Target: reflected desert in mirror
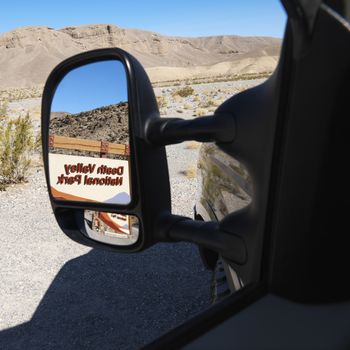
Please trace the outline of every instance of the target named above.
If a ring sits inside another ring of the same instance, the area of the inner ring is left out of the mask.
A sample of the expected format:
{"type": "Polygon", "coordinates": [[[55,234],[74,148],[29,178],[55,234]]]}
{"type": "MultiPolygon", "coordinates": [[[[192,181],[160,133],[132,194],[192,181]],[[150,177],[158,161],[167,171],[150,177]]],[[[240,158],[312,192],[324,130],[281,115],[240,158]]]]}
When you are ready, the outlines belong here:
{"type": "Polygon", "coordinates": [[[51,192],[55,199],[71,201],[92,202],[126,205],[130,203],[131,199],[129,164],[130,157],[129,144],[127,80],[125,70],[121,62],[114,60],[96,62],[79,67],[69,72],[58,85],[52,104],[49,128],[49,163],[51,192]]]}
{"type": "Polygon", "coordinates": [[[126,215],[116,213],[92,211],[93,210],[84,210],[84,219],[86,234],[88,237],[96,241],[116,245],[125,245],[123,246],[134,244],[137,240],[139,236],[139,222],[136,216],[126,215]]]}

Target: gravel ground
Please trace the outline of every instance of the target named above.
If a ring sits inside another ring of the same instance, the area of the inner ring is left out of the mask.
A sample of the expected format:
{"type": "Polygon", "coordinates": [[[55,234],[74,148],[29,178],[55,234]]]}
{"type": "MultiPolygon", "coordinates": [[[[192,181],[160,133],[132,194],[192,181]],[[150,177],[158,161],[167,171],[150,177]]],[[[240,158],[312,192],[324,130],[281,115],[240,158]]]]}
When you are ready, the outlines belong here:
{"type": "Polygon", "coordinates": [[[190,177],[182,173],[188,170],[196,169],[197,159],[198,159],[199,145],[197,149],[191,149],[185,148],[192,143],[186,141],[185,143],[176,145],[168,146],[166,148],[168,159],[169,174],[170,178],[172,203],[172,212],[175,214],[193,217],[193,208],[195,204],[197,189],[197,181],[195,177],[190,177]]]}
{"type": "MultiPolygon", "coordinates": [[[[2,230],[0,237],[0,349],[136,349],[158,337],[209,306],[209,288],[211,275],[202,265],[196,246],[187,243],[159,244],[142,253],[134,254],[119,254],[94,250],[77,244],[62,234],[55,221],[49,202],[42,167],[36,167],[27,184],[11,187],[5,192],[0,192],[0,226],[2,230]]],[[[174,213],[192,217],[197,190],[195,172],[199,146],[189,142],[167,147],[174,213]]],[[[194,85],[195,95],[183,99],[171,100],[171,93],[180,87],[154,89],[157,95],[164,95],[169,100],[164,116],[192,118],[196,108],[194,101],[195,96],[197,104],[208,98],[225,99],[232,94],[262,81],[251,81],[194,85]],[[191,108],[182,108],[186,103],[193,104],[191,108]]],[[[11,105],[12,110],[22,110],[27,105],[35,111],[40,99],[32,100],[11,105]]]]}
{"type": "MultiPolygon", "coordinates": [[[[169,244],[159,244],[140,254],[119,254],[95,250],[80,245],[72,241],[63,234],[55,222],[49,202],[42,168],[37,166],[27,184],[11,187],[5,192],[0,192],[0,225],[3,229],[0,239],[0,349],[135,349],[150,342],[209,306],[209,289],[211,273],[203,268],[197,249],[194,245],[185,243],[169,244]]],[[[195,203],[196,179],[184,176],[181,172],[189,164],[196,163],[198,150],[186,149],[186,143],[167,147],[174,213],[193,217],[193,207],[195,203]]]]}
{"type": "Polygon", "coordinates": [[[195,116],[212,114],[221,103],[234,94],[260,84],[267,79],[255,79],[253,80],[244,80],[228,82],[223,82],[200,84],[191,85],[194,90],[193,94],[182,98],[176,95],[176,91],[183,88],[185,86],[159,87],[154,89],[156,96],[162,97],[166,101],[166,106],[160,109],[161,114],[167,117],[190,118],[195,116]]]}
{"type": "Polygon", "coordinates": [[[149,342],[209,306],[209,295],[210,273],[203,268],[196,247],[187,243],[169,244],[159,244],[142,253],[136,254],[119,254],[93,250],[75,243],[62,234],[55,221],[48,201],[42,168],[37,168],[27,184],[10,188],[7,192],[0,192],[1,208],[0,225],[3,229],[0,239],[0,306],[0,349],[135,349],[149,342]]]}

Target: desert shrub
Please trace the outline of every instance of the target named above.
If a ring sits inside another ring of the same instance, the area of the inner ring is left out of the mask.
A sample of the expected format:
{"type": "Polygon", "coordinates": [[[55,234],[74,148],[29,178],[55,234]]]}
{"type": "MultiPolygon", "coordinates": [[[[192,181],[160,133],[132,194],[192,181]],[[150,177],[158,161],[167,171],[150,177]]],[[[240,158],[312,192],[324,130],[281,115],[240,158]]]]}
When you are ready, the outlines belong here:
{"type": "Polygon", "coordinates": [[[32,126],[29,114],[24,117],[19,117],[14,120],[10,120],[5,116],[1,116],[0,137],[0,189],[5,189],[7,185],[14,183],[19,183],[25,181],[31,162],[31,158],[35,145],[35,139],[33,136],[32,126]]]}
{"type": "Polygon", "coordinates": [[[41,153],[42,151],[42,142],[41,133],[39,132],[34,139],[33,150],[36,152],[41,153]]]}
{"type": "Polygon", "coordinates": [[[205,109],[199,108],[195,111],[194,115],[197,116],[204,116],[209,112],[205,109]]]}
{"type": "Polygon", "coordinates": [[[200,143],[195,141],[192,141],[188,143],[185,146],[186,149],[194,150],[199,148],[201,144],[200,143]]]}
{"type": "Polygon", "coordinates": [[[190,86],[186,86],[182,88],[177,90],[173,93],[173,95],[177,95],[181,97],[187,97],[193,95],[194,91],[194,89],[190,86]]]}
{"type": "Polygon", "coordinates": [[[167,101],[165,97],[163,96],[156,96],[157,103],[159,108],[166,108],[167,106],[167,101]]]}
{"type": "Polygon", "coordinates": [[[188,178],[188,179],[192,179],[196,178],[197,174],[197,166],[192,164],[190,165],[188,165],[187,169],[183,171],[180,172],[188,178]]]}
{"type": "Polygon", "coordinates": [[[219,106],[226,101],[226,98],[220,98],[216,100],[215,99],[214,104],[215,106],[219,106]]]}
{"type": "Polygon", "coordinates": [[[182,102],[182,98],[178,95],[172,95],[173,101],[173,102],[178,103],[182,102]]]}
{"type": "Polygon", "coordinates": [[[0,125],[2,121],[6,118],[8,105],[7,101],[0,101],[0,125]]]}
{"type": "Polygon", "coordinates": [[[211,107],[216,106],[215,102],[213,100],[209,99],[205,101],[199,105],[202,108],[207,108],[211,107]]]}

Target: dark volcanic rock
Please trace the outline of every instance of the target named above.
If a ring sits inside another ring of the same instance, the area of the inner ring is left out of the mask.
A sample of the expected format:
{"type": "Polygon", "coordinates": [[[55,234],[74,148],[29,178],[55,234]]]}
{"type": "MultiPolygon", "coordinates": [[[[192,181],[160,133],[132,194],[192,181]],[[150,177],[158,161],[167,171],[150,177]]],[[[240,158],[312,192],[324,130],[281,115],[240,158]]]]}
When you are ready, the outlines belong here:
{"type": "Polygon", "coordinates": [[[79,138],[102,141],[107,141],[112,143],[125,144],[129,144],[128,113],[128,102],[121,102],[121,103],[107,106],[76,114],[71,114],[59,112],[52,113],[50,124],[50,134],[62,136],[79,138]]]}

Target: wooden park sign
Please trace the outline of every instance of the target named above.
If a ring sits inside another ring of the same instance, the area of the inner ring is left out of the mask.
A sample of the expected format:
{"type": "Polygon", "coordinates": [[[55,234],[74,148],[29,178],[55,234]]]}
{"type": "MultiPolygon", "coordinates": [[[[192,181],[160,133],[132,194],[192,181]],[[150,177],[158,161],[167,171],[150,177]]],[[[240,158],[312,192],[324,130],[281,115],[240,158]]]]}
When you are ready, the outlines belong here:
{"type": "Polygon", "coordinates": [[[54,197],[59,200],[63,200],[89,202],[97,202],[115,204],[129,204],[131,200],[131,194],[129,176],[129,149],[128,145],[117,144],[101,141],[72,138],[54,135],[50,135],[49,140],[49,149],[56,148],[92,152],[96,152],[100,156],[95,157],[76,155],[49,153],[50,182],[51,192],[54,197]],[[121,155],[127,158],[121,159],[102,158],[107,154],[121,155]]]}
{"type": "Polygon", "coordinates": [[[93,152],[104,154],[113,154],[118,155],[129,156],[129,146],[124,144],[117,144],[104,141],[90,140],[86,139],[72,138],[63,136],[53,135],[49,135],[49,148],[56,148],[74,150],[93,152]]]}

